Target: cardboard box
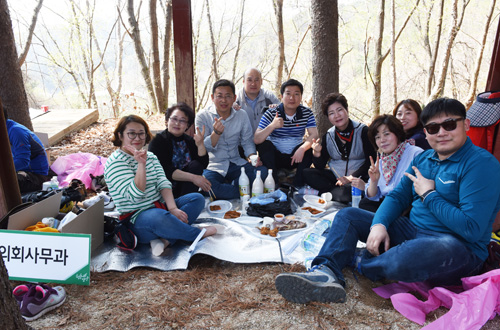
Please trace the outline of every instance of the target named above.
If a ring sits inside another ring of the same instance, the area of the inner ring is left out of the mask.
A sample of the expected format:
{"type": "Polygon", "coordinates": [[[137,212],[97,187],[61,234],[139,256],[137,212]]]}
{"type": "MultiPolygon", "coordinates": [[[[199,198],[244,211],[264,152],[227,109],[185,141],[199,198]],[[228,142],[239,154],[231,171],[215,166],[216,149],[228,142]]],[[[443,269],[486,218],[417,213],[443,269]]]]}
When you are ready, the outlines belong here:
{"type": "Polygon", "coordinates": [[[24,209],[10,216],[6,230],[0,230],[0,254],[4,259],[5,264],[9,272],[9,278],[14,280],[89,285],[90,281],[90,266],[91,252],[103,243],[104,215],[104,201],[101,200],[78,215],[61,229],[61,233],[23,231],[29,226],[34,225],[45,217],[55,217],[59,214],[62,192],[59,193],[24,209]]]}
{"type": "MultiPolygon", "coordinates": [[[[101,200],[81,213],[73,220],[65,225],[61,232],[64,233],[89,234],[92,236],[91,247],[92,252],[103,243],[104,231],[104,201],[101,200]]],[[[29,226],[34,225],[44,217],[55,217],[58,215],[62,196],[62,192],[59,193],[22,210],[10,216],[9,218],[7,230],[23,230],[29,226]]]]}

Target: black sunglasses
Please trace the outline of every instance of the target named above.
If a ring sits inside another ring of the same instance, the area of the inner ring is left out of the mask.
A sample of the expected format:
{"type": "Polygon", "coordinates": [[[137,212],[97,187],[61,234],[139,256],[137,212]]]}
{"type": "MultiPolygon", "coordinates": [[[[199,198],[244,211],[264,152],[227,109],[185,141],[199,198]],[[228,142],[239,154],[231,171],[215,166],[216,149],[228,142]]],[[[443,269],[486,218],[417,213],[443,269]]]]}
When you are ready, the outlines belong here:
{"type": "Polygon", "coordinates": [[[460,121],[464,120],[466,118],[453,118],[445,120],[441,123],[431,123],[424,126],[425,130],[430,134],[433,135],[438,133],[440,129],[440,127],[444,127],[442,128],[447,131],[452,131],[456,129],[457,127],[457,122],[460,121]]]}

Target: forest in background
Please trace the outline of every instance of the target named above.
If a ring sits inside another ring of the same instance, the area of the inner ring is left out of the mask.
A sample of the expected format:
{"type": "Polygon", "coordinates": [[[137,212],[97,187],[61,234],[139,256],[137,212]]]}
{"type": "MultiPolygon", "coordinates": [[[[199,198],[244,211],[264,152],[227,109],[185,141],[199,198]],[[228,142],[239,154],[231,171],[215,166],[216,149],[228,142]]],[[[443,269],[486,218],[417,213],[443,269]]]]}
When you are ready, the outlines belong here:
{"type": "MultiPolygon", "coordinates": [[[[51,108],[98,108],[102,117],[118,116],[125,112],[151,114],[162,107],[157,95],[165,97],[163,104],[171,105],[176,102],[173,51],[170,24],[169,1],[143,0],[87,1],[71,0],[24,0],[20,1],[8,0],[19,57],[31,45],[21,66],[30,105],[34,109],[46,104],[51,108]],[[154,74],[155,63],[160,64],[160,76],[154,74]],[[137,49],[138,36],[142,50],[142,58],[137,49]],[[156,33],[151,19],[154,15],[157,21],[156,33]],[[158,76],[163,81],[157,87],[158,76]],[[34,26],[30,41],[30,29],[34,26]]],[[[389,113],[399,99],[414,98],[422,103],[439,96],[453,97],[469,104],[478,92],[484,91],[500,10],[496,0],[388,0],[338,1],[339,91],[347,96],[353,116],[366,122],[377,112],[389,113]]],[[[196,109],[208,105],[211,86],[217,78],[232,79],[239,90],[243,72],[249,65],[261,69],[264,80],[263,87],[273,90],[289,77],[297,79],[305,85],[303,102],[312,106],[312,82],[311,1],[285,0],[192,0],[193,38],[196,109]],[[283,57],[280,57],[280,34],[283,39],[283,57]]],[[[333,41],[325,34],[325,42],[333,41]]]]}

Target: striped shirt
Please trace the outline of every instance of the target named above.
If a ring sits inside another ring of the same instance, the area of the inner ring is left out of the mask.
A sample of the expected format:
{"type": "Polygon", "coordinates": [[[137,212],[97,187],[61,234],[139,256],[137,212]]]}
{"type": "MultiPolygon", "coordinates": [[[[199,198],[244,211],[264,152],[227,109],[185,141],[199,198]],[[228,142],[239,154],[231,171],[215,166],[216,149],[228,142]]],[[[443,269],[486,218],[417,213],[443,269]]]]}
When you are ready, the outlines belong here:
{"type": "Polygon", "coordinates": [[[166,188],[171,189],[171,184],[166,177],[163,169],[156,156],[150,152],[147,153],[146,171],[146,188],[144,192],[137,187],[134,181],[138,166],[138,162],[130,155],[120,149],[116,149],[111,155],[106,162],[104,176],[110,193],[118,211],[122,214],[136,211],[130,220],[133,224],[137,216],[142,211],[154,207],[154,202],[159,200],[163,201],[161,194],[161,190],[166,188]]]}
{"type": "Polygon", "coordinates": [[[278,107],[267,110],[261,118],[258,128],[261,129],[265,129],[272,122],[275,117],[277,112],[279,112],[279,117],[284,118],[284,127],[276,129],[267,137],[281,153],[287,154],[291,154],[294,148],[298,145],[302,143],[305,132],[306,129],[316,127],[316,124],[313,112],[308,108],[301,105],[297,108],[295,115],[291,120],[286,117],[282,102],[278,107]]]}

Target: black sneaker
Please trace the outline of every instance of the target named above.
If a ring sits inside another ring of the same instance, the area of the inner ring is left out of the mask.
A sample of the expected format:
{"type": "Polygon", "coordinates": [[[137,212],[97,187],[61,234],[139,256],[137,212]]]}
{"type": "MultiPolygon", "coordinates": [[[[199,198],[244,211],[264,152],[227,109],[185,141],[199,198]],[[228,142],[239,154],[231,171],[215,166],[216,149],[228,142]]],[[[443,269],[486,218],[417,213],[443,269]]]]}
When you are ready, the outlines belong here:
{"type": "Polygon", "coordinates": [[[304,304],[312,301],[342,303],[346,301],[346,292],[344,288],[333,272],[329,268],[324,265],[316,265],[309,271],[305,273],[284,273],[277,276],[275,280],[275,286],[279,293],[286,299],[292,302],[304,304]]]}

